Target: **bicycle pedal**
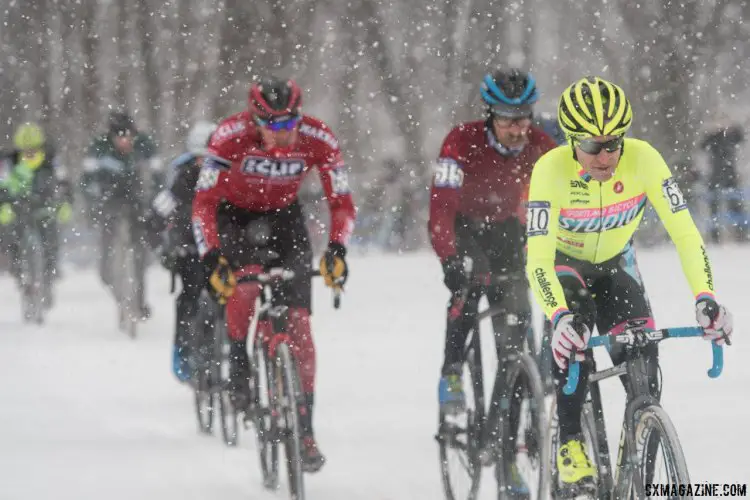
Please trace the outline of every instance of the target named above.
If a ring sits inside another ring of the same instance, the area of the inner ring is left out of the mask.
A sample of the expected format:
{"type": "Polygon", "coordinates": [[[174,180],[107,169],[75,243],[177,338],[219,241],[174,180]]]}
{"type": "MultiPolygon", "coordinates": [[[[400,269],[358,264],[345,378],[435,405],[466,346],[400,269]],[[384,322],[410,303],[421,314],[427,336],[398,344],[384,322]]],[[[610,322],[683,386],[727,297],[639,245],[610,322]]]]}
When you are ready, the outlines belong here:
{"type": "Polygon", "coordinates": [[[565,485],[560,487],[558,498],[562,500],[597,500],[598,497],[596,484],[590,483],[583,483],[585,484],[565,485]]]}

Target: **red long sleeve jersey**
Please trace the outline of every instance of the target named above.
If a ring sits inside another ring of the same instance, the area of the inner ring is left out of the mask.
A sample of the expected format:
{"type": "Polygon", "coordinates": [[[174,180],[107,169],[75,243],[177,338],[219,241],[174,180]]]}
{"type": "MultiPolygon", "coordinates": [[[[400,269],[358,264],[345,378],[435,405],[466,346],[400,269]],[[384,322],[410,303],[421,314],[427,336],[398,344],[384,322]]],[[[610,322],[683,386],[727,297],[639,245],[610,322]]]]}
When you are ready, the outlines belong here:
{"type": "Polygon", "coordinates": [[[429,230],[432,246],[441,260],[456,253],[455,230],[456,215],[461,214],[471,219],[477,219],[489,222],[499,222],[516,216],[525,224],[525,204],[532,169],[535,162],[546,152],[556,147],[555,142],[539,128],[531,127],[528,142],[520,154],[513,156],[500,154],[502,149],[487,121],[476,121],[461,124],[450,131],[443,143],[434,174],[431,189],[429,230]]]}
{"type": "Polygon", "coordinates": [[[342,159],[337,140],[325,123],[310,116],[303,116],[298,129],[298,139],[292,147],[284,148],[262,149],[260,132],[247,112],[241,112],[226,119],[220,124],[209,142],[208,153],[197,182],[192,215],[195,240],[201,254],[219,246],[217,222],[217,210],[220,204],[226,202],[233,206],[255,212],[264,212],[289,206],[297,200],[299,187],[307,173],[314,167],[318,170],[331,214],[330,241],[346,244],[354,226],[355,208],[348,184],[347,169],[342,159]]]}

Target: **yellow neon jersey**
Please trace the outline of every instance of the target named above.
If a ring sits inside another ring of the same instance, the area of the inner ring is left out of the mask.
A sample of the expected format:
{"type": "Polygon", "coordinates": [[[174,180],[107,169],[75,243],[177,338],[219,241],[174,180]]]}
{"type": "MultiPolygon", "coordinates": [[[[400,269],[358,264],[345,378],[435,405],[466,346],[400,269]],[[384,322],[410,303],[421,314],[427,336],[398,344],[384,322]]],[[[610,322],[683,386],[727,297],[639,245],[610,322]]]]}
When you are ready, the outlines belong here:
{"type": "Polygon", "coordinates": [[[581,165],[574,159],[570,145],[563,145],[547,153],[538,160],[532,172],[527,215],[528,252],[527,263],[527,274],[536,297],[548,317],[554,321],[568,309],[562,288],[555,272],[555,255],[557,251],[576,259],[597,264],[608,260],[623,252],[641,221],[647,200],[653,205],[677,249],[685,275],[696,298],[713,295],[714,290],[712,272],[702,239],[688,211],[685,199],[660,154],[647,142],[626,137],[622,155],[613,177],[605,182],[597,182],[582,172],[581,165]]]}

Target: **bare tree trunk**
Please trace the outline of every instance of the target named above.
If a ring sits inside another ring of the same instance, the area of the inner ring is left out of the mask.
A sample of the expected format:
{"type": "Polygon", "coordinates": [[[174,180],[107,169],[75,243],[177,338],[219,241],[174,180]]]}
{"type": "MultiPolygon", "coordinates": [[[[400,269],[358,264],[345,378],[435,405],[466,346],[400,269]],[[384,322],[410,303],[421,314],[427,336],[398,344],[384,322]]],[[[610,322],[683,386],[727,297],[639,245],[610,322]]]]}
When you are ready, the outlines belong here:
{"type": "Polygon", "coordinates": [[[135,13],[134,22],[138,28],[136,31],[140,42],[138,50],[140,52],[144,70],[144,80],[145,92],[144,96],[146,107],[146,112],[149,116],[148,121],[150,128],[161,137],[161,131],[164,125],[160,120],[161,116],[161,86],[159,70],[159,57],[156,52],[157,38],[157,26],[153,18],[153,13],[149,6],[149,0],[138,0],[135,13]]]}
{"type": "Polygon", "coordinates": [[[98,42],[97,47],[95,67],[99,84],[99,108],[96,116],[106,117],[112,109],[119,105],[116,99],[116,87],[119,76],[118,59],[118,50],[116,38],[111,35],[118,32],[119,15],[117,5],[113,3],[98,2],[94,26],[98,42]]]}
{"type": "Polygon", "coordinates": [[[16,2],[8,5],[3,17],[3,21],[0,25],[0,56],[5,63],[2,67],[0,73],[0,85],[3,90],[0,94],[0,107],[3,111],[4,119],[0,120],[0,137],[9,142],[12,136],[14,124],[20,119],[23,108],[20,104],[19,90],[17,86],[20,80],[21,63],[16,47],[18,39],[17,27],[23,26],[15,23],[20,17],[20,4],[16,2]]]}
{"type": "Polygon", "coordinates": [[[198,23],[201,27],[202,36],[197,39],[203,41],[199,45],[201,58],[195,61],[196,70],[190,84],[190,94],[192,98],[193,107],[191,115],[191,121],[202,119],[214,120],[219,118],[215,112],[213,94],[220,92],[217,83],[219,76],[219,66],[221,33],[223,25],[224,17],[222,13],[224,1],[203,0],[199,13],[198,23]]]}
{"type": "Polygon", "coordinates": [[[83,51],[82,55],[83,63],[83,98],[81,102],[85,111],[85,125],[92,129],[101,125],[100,100],[101,91],[100,78],[97,68],[98,56],[100,43],[98,34],[97,15],[101,5],[90,2],[82,2],[82,17],[81,30],[83,51]]]}

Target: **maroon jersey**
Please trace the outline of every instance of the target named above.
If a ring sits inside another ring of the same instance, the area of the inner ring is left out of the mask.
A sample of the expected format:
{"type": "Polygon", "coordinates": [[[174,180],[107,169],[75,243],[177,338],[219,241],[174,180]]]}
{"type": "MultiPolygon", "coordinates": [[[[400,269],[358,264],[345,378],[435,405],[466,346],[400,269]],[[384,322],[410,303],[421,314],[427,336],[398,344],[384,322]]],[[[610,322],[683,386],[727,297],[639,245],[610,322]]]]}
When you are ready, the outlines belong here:
{"type": "Polygon", "coordinates": [[[289,206],[297,200],[299,187],[305,176],[313,167],[317,168],[331,213],[330,241],[345,244],[352,232],[355,218],[355,209],[348,184],[347,171],[340,152],[337,139],[324,123],[312,117],[304,116],[299,126],[297,142],[288,148],[262,149],[260,132],[246,111],[231,116],[220,123],[209,143],[208,150],[196,187],[196,194],[193,204],[193,224],[195,239],[201,255],[218,246],[217,210],[220,203],[225,202],[233,206],[253,212],[265,212],[289,206]]]}
{"type": "Polygon", "coordinates": [[[516,156],[500,154],[503,149],[486,121],[475,121],[462,124],[452,129],[443,142],[431,188],[430,215],[429,228],[432,245],[441,260],[456,253],[455,242],[455,221],[458,214],[477,220],[489,222],[499,222],[515,216],[525,224],[525,203],[532,169],[535,162],[548,151],[556,147],[555,142],[540,129],[532,126],[529,133],[529,141],[521,152],[516,156]]]}

